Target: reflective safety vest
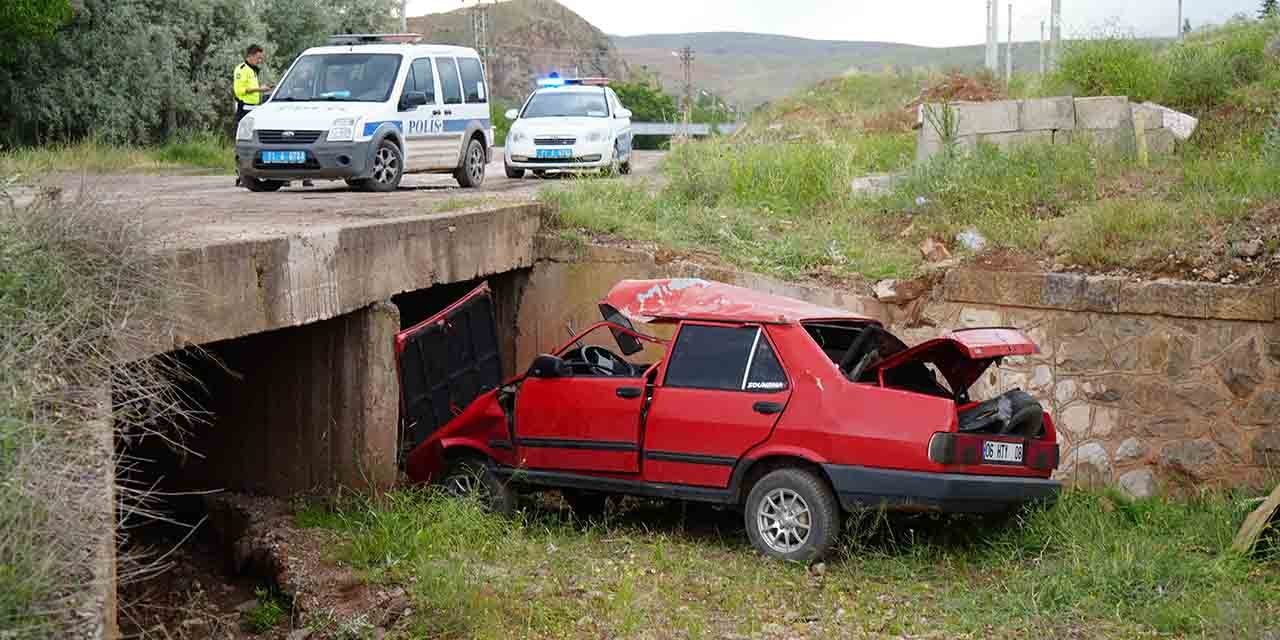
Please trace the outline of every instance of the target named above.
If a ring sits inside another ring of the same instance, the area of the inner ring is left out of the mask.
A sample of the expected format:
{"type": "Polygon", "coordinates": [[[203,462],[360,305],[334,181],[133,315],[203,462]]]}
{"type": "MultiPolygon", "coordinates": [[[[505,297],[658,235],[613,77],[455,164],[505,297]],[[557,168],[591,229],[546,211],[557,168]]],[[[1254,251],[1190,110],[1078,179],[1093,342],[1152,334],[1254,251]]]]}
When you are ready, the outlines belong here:
{"type": "Polygon", "coordinates": [[[257,73],[252,66],[243,62],[235,68],[233,87],[236,99],[239,103],[250,106],[255,106],[260,104],[263,98],[262,93],[248,91],[260,86],[257,73]]]}

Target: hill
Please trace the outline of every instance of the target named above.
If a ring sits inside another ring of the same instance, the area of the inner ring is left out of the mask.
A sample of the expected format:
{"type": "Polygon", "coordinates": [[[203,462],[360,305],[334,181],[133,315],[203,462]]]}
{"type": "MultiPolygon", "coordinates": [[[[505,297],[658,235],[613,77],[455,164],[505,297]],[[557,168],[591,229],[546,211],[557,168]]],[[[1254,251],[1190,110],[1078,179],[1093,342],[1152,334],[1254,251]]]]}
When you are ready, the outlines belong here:
{"type": "MultiPolygon", "coordinates": [[[[960,47],[935,48],[896,43],[859,41],[827,41],[769,34],[714,32],[613,37],[614,43],[629,64],[658,73],[668,90],[676,90],[682,76],[679,60],[671,55],[671,51],[687,45],[695,50],[694,83],[748,107],[793,94],[820,81],[858,71],[881,71],[888,67],[898,70],[920,68],[972,70],[982,66],[985,48],[980,45],[960,47]]],[[[1039,69],[1039,42],[1023,42],[1014,45],[1014,69],[1026,71],[1039,69]]]]}
{"type": "MultiPolygon", "coordinates": [[[[489,11],[488,32],[492,50],[489,62],[491,90],[497,97],[512,100],[524,99],[538,76],[554,71],[625,78],[628,66],[609,37],[580,16],[553,0],[511,0],[492,6],[489,11]]],[[[410,31],[423,34],[429,42],[474,46],[471,9],[461,9],[452,12],[409,18],[410,31]]]]}

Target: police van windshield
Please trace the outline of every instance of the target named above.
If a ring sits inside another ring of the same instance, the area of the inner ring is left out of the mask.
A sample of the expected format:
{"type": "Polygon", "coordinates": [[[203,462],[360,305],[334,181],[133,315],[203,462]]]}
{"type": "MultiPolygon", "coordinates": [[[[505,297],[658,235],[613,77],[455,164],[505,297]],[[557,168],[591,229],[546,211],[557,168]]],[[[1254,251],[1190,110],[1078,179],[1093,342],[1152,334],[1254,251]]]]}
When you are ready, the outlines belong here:
{"type": "Polygon", "coordinates": [[[385,102],[391,95],[401,62],[401,56],[394,54],[376,54],[342,53],[306,55],[300,58],[281,82],[271,101],[286,102],[333,101],[367,102],[385,102]]]}
{"type": "Polygon", "coordinates": [[[605,118],[609,116],[604,93],[600,92],[541,92],[535,93],[525,108],[522,118],[568,117],[596,117],[605,118]]]}

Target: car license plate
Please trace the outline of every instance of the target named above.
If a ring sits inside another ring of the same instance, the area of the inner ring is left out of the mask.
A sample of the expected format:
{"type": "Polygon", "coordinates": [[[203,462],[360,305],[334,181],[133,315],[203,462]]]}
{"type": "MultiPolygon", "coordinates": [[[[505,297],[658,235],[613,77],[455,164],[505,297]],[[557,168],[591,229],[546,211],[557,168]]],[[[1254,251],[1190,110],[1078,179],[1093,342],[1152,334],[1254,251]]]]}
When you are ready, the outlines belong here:
{"type": "Polygon", "coordinates": [[[536,154],[536,158],[551,159],[567,159],[572,157],[572,149],[537,149],[536,154]]]}
{"type": "Polygon", "coordinates": [[[306,163],[306,151],[263,151],[261,156],[263,164],[283,164],[298,165],[306,163]]]}
{"type": "Polygon", "coordinates": [[[985,462],[1012,463],[1023,463],[1023,454],[1024,444],[990,441],[985,441],[983,445],[983,458],[985,462]]]}

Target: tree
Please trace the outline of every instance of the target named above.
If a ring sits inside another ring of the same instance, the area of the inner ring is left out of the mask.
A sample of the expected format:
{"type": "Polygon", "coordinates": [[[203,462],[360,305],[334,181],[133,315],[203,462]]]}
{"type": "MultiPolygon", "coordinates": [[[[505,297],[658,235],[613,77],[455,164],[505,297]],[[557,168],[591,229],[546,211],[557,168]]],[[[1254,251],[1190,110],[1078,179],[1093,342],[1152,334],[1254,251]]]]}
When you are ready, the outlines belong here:
{"type": "Polygon", "coordinates": [[[610,86],[614,89],[623,105],[633,113],[633,121],[644,122],[663,122],[674,121],[680,112],[673,97],[662,92],[660,88],[645,77],[629,83],[611,83],[610,86]]]}
{"type": "Polygon", "coordinates": [[[1259,17],[1264,19],[1280,15],[1280,0],[1263,0],[1262,5],[1259,11],[1259,17]]]}
{"type": "Polygon", "coordinates": [[[51,39],[58,28],[71,19],[73,14],[70,0],[5,0],[0,6],[0,64],[9,63],[17,60],[18,56],[34,44],[51,39]]]}

